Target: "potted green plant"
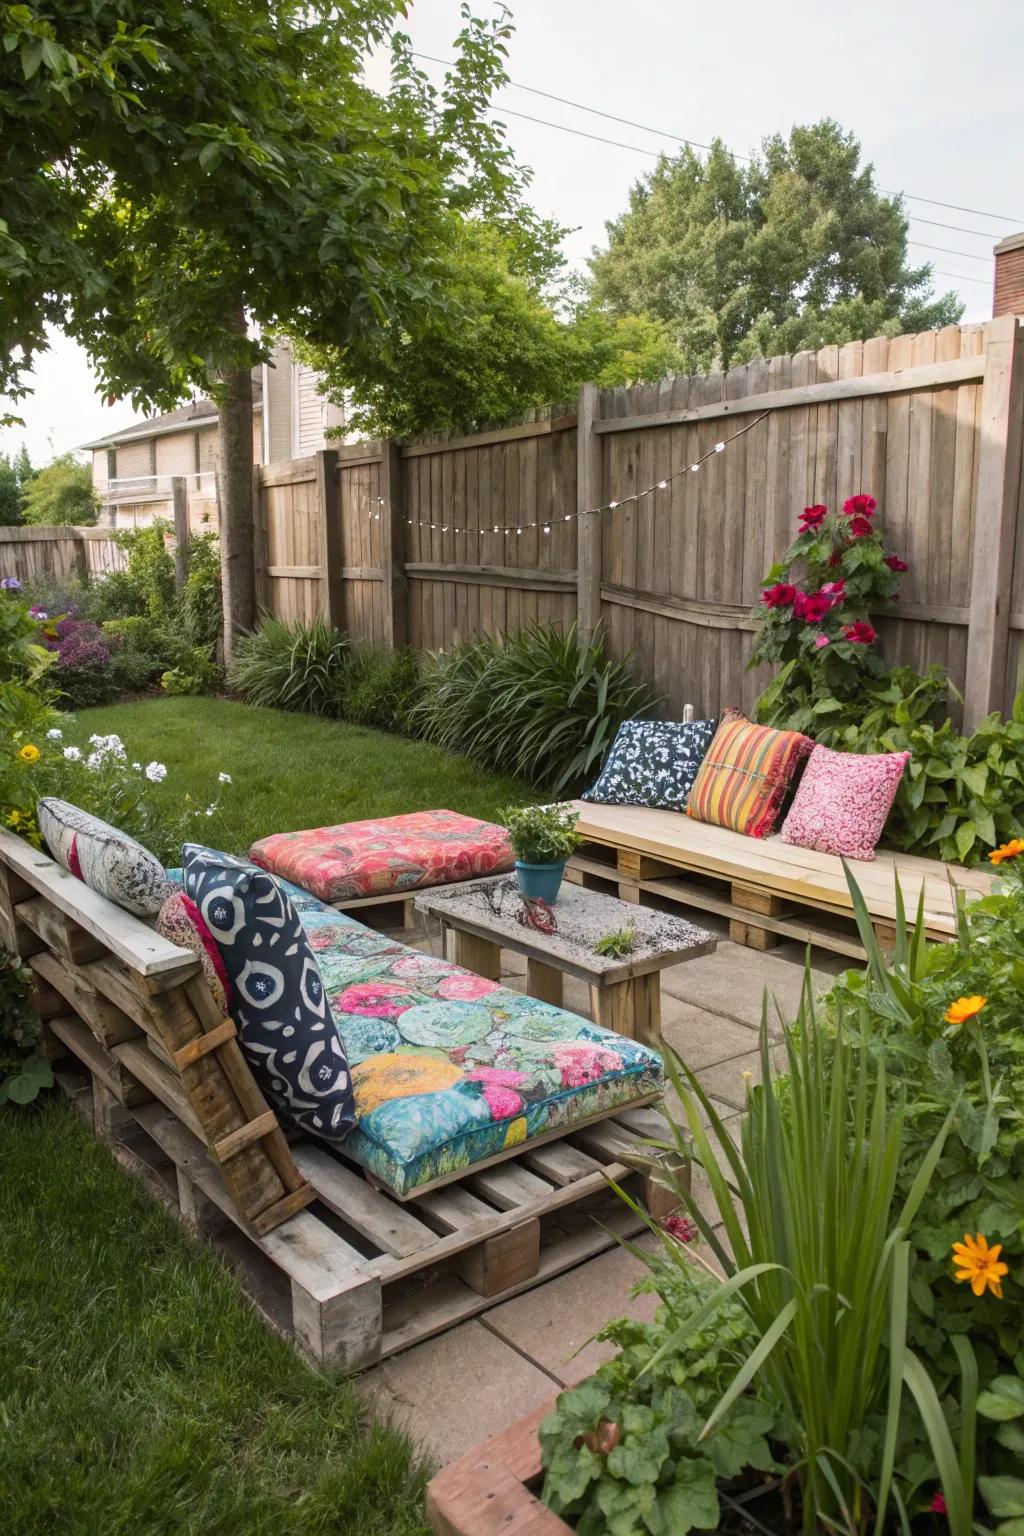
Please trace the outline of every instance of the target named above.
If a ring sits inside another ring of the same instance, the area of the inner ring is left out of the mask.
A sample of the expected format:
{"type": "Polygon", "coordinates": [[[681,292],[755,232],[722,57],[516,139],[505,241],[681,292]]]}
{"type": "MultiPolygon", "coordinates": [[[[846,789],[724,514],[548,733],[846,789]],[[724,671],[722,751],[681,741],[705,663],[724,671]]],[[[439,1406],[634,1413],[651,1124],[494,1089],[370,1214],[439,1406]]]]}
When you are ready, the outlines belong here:
{"type": "Polygon", "coordinates": [[[508,807],[501,813],[501,819],[508,831],[515,855],[515,870],[520,889],[527,898],[552,903],[556,900],[563,876],[565,863],[582,839],[575,829],[579,814],[566,805],[551,804],[538,806],[508,807]]]}

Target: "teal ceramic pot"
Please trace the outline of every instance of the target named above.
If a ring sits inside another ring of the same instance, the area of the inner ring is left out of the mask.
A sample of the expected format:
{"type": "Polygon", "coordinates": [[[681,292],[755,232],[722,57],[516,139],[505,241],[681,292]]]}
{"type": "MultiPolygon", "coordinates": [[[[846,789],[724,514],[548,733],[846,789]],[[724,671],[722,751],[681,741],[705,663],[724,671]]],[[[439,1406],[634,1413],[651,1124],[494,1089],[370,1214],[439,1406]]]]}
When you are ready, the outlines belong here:
{"type": "Polygon", "coordinates": [[[551,904],[555,903],[563,877],[565,861],[542,863],[527,863],[516,859],[515,870],[519,886],[524,895],[531,899],[539,899],[551,904]]]}

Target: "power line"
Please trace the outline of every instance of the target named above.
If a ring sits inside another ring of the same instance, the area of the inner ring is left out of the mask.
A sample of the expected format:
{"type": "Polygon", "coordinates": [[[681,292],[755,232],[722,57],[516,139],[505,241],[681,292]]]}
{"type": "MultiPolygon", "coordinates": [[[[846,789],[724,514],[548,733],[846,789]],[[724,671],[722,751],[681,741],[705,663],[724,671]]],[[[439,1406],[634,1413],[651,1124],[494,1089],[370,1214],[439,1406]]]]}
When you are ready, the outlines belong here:
{"type": "MultiPolygon", "coordinates": [[[[693,148],[710,151],[711,146],[668,131],[655,128],[540,89],[524,85],[510,79],[507,83],[514,88],[608,120],[681,143],[693,148]]],[[[994,213],[913,194],[879,188],[886,196],[902,196],[937,207],[1024,226],[1024,219],[994,213]]],[[[516,112],[509,108],[501,109],[493,108],[535,123],[649,156],[660,159],[660,153],[587,134],[582,131],[516,112]]],[[[452,68],[453,61],[416,51],[412,56],[452,68]]],[[[749,163],[751,157],[731,151],[733,158],[749,163]]],[[[991,239],[992,232],[964,230],[962,232],[982,235],[991,239]]],[[[956,228],[955,226],[937,225],[943,228],[956,228]]]]}
{"type": "Polygon", "coordinates": [[[984,256],[956,249],[937,246],[914,240],[908,240],[908,244],[918,248],[953,255],[962,259],[970,259],[986,263],[991,263],[992,257],[988,255],[984,256]]]}
{"type": "Polygon", "coordinates": [[[988,289],[992,282],[991,278],[982,278],[945,271],[941,269],[932,268],[932,274],[936,276],[942,276],[956,280],[960,282],[968,282],[985,285],[988,289]]]}

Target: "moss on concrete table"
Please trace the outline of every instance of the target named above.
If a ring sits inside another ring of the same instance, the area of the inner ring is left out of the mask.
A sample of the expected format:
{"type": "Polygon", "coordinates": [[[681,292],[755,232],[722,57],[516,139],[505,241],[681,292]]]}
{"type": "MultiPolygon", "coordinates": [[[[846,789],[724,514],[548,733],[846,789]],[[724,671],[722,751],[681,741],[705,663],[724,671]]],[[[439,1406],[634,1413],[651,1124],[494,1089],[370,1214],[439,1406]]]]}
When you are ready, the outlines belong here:
{"type": "Polygon", "coordinates": [[[593,1021],[606,1028],[660,1049],[660,973],[664,968],[713,952],[717,936],[685,920],[564,881],[553,910],[558,932],[547,935],[519,921],[524,907],[514,877],[505,875],[424,890],[416,895],[416,907],[422,914],[439,920],[445,933],[451,933],[454,962],[484,977],[499,981],[502,948],[527,958],[527,993],[540,1000],[561,1006],[563,975],[574,976],[590,985],[593,1021]],[[633,942],[628,952],[617,956],[598,953],[595,946],[607,934],[631,931],[633,942]]]}

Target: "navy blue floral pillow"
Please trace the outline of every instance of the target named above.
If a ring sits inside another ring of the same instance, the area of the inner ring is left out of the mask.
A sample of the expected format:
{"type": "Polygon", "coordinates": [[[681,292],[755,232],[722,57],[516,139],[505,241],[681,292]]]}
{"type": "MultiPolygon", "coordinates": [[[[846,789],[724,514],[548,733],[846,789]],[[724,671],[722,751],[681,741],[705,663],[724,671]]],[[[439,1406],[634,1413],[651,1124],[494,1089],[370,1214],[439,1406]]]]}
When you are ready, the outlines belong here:
{"type": "Polygon", "coordinates": [[[275,878],[254,865],[200,845],[186,844],[182,850],[184,890],[201,912],[220,951],[232,985],[233,1015],[245,1057],[268,1101],[299,1127],[327,1141],[341,1141],[355,1123],[353,1093],[345,1051],[325,995],[318,963],[292,902],[275,878]]]}
{"type": "Polygon", "coordinates": [[[625,721],[619,729],[597,780],[583,795],[583,800],[598,803],[650,807],[684,811],[697,772],[709,748],[716,729],[716,722],[703,720],[681,723],[644,720],[625,721]]]}

